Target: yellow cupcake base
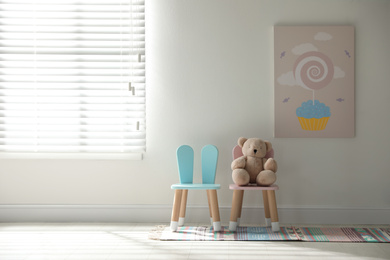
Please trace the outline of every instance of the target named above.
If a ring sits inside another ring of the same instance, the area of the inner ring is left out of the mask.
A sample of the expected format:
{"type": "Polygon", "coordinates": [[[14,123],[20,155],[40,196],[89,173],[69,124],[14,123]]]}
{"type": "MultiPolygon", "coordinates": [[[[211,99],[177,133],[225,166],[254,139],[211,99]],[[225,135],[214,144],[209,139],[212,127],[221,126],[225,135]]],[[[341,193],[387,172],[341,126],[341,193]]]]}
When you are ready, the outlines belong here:
{"type": "Polygon", "coordinates": [[[329,117],[325,117],[318,119],[314,118],[306,119],[308,118],[298,117],[300,123],[303,130],[316,131],[322,130],[325,129],[326,126],[329,119],[329,117]]]}

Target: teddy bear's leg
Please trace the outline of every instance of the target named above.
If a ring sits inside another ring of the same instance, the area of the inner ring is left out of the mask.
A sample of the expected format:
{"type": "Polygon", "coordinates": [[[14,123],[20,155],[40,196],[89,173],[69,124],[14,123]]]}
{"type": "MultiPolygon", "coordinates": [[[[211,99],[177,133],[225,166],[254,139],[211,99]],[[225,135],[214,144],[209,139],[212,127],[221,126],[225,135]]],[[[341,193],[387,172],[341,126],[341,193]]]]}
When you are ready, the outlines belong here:
{"type": "Polygon", "coordinates": [[[248,172],[244,169],[235,169],[234,171],[233,169],[232,175],[233,181],[236,185],[240,186],[244,186],[248,184],[249,184],[250,178],[250,176],[248,172]]]}
{"type": "Polygon", "coordinates": [[[273,171],[269,170],[264,170],[260,172],[257,177],[256,180],[257,185],[262,186],[269,186],[273,184],[276,180],[276,175],[273,171]]]}

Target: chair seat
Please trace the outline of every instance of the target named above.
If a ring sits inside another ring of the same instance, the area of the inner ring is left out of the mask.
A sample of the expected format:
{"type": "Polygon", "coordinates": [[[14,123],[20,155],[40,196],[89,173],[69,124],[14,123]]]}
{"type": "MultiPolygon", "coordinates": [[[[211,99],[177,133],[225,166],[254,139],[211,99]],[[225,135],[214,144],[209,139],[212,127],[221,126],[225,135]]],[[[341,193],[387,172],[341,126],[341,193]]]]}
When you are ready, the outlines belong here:
{"type": "Polygon", "coordinates": [[[190,184],[192,183],[187,184],[183,184],[177,183],[179,184],[173,184],[171,187],[171,189],[177,189],[194,190],[215,190],[220,189],[220,184],[190,184]]]}
{"type": "Polygon", "coordinates": [[[257,186],[256,184],[254,185],[239,186],[235,184],[230,184],[229,187],[230,190],[278,190],[280,186],[273,184],[269,186],[257,186]]]}

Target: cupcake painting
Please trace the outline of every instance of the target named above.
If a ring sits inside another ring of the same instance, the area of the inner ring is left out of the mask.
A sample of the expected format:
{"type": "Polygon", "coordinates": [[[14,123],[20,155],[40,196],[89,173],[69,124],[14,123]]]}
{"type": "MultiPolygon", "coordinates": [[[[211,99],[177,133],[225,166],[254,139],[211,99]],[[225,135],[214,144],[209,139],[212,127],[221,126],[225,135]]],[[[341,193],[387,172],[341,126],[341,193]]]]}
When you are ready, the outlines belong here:
{"type": "Polygon", "coordinates": [[[275,137],[330,137],[354,137],[354,28],[350,26],[274,26],[275,46],[274,52],[275,70],[275,137]]]}

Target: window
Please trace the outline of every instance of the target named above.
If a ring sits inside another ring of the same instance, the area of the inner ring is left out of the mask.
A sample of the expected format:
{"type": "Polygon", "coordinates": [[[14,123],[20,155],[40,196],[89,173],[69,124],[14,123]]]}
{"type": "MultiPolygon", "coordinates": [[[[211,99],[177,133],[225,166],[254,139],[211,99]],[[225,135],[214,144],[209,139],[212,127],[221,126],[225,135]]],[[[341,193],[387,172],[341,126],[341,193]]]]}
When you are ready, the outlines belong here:
{"type": "Polygon", "coordinates": [[[145,23],[144,0],[0,0],[0,154],[32,156],[36,154],[63,155],[90,156],[98,158],[108,155],[126,158],[140,158],[145,149],[145,23]]]}

